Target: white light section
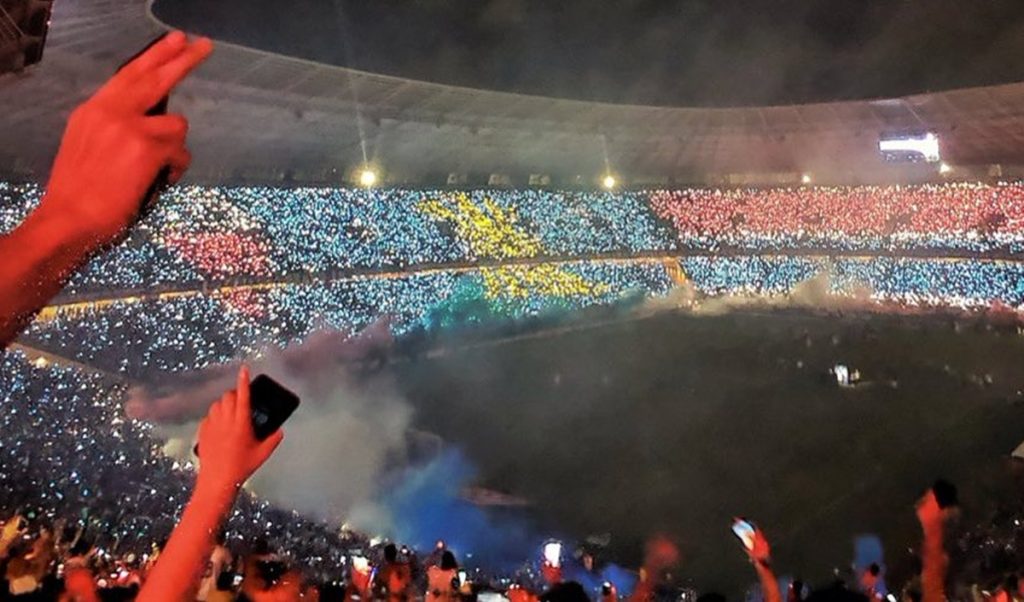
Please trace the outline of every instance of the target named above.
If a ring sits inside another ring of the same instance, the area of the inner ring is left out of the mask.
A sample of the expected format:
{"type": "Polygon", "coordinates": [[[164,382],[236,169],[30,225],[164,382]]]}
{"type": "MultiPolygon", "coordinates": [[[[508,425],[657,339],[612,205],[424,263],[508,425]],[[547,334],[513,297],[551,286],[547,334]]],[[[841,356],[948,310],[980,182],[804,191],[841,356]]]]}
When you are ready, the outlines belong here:
{"type": "Polygon", "coordinates": [[[933,133],[930,132],[921,136],[910,136],[879,141],[879,150],[882,152],[913,152],[921,154],[927,162],[937,162],[941,159],[940,154],[938,137],[933,133]]]}

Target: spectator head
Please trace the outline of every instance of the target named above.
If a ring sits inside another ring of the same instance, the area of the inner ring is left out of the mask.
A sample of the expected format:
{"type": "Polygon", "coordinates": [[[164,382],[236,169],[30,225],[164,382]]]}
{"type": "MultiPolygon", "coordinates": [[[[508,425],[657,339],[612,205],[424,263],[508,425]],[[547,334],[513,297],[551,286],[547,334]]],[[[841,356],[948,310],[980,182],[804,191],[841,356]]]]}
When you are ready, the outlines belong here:
{"type": "Polygon", "coordinates": [[[849,590],[840,580],[830,586],[813,592],[806,598],[806,602],[869,602],[868,597],[861,593],[849,590]]]}
{"type": "Polygon", "coordinates": [[[442,556],[440,566],[441,570],[455,570],[458,568],[458,564],[453,553],[449,550],[445,550],[442,556]]]}
{"type": "Polygon", "coordinates": [[[699,596],[695,602],[726,602],[725,596],[719,593],[715,592],[709,592],[699,596]]]}
{"type": "Polygon", "coordinates": [[[1017,592],[1018,588],[1018,576],[1014,573],[1010,573],[1012,574],[1007,575],[1004,581],[1003,587],[1005,591],[1012,593],[1017,592]]]}
{"type": "Polygon", "coordinates": [[[235,573],[228,570],[223,570],[218,576],[216,583],[216,587],[217,591],[230,591],[234,589],[234,583],[235,573]]]}
{"type": "Polygon", "coordinates": [[[398,548],[392,543],[388,543],[384,548],[383,552],[385,561],[389,563],[393,563],[397,562],[398,558],[398,548]]]}
{"type": "Polygon", "coordinates": [[[287,574],[288,568],[285,563],[277,560],[266,560],[257,563],[257,568],[260,576],[263,581],[270,586],[275,584],[282,579],[283,576],[287,574]]]}
{"type": "Polygon", "coordinates": [[[590,602],[588,595],[580,583],[573,581],[567,581],[555,585],[540,597],[540,602],[590,602]]]}
{"type": "Polygon", "coordinates": [[[788,602],[801,602],[803,598],[804,583],[800,580],[796,579],[789,586],[787,598],[788,602]]]}

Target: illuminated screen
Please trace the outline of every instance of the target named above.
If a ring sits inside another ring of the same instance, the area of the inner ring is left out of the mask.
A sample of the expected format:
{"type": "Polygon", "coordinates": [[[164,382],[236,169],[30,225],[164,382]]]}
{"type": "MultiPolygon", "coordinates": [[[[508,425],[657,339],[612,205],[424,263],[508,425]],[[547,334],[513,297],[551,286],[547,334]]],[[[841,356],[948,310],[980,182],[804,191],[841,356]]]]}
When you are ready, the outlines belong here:
{"type": "Polygon", "coordinates": [[[884,160],[890,162],[925,162],[932,163],[940,161],[939,139],[934,133],[929,132],[921,134],[881,136],[879,142],[879,149],[884,160]]]}

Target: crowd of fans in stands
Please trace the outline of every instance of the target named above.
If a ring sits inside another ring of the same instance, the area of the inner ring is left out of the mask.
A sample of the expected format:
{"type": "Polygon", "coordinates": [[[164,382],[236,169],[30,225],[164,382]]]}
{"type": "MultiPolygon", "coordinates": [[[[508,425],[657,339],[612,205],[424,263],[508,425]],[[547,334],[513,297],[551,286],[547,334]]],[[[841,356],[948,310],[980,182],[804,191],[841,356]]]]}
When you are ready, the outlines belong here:
{"type": "MultiPolygon", "coordinates": [[[[1024,183],[980,184],[951,183],[945,185],[831,188],[701,189],[639,192],[564,192],[509,190],[474,191],[248,187],[244,188],[170,188],[152,214],[123,242],[86,266],[71,282],[65,294],[115,289],[144,289],[237,279],[274,280],[293,275],[323,275],[450,265],[530,257],[561,258],[682,252],[686,250],[763,253],[792,250],[845,251],[925,250],[1012,253],[1024,242],[1024,183]],[[444,209],[472,222],[474,229],[503,225],[516,230],[535,244],[478,248],[457,224],[438,216],[444,209]]],[[[11,230],[38,201],[43,190],[35,184],[0,183],[0,231],[11,230]]]]}

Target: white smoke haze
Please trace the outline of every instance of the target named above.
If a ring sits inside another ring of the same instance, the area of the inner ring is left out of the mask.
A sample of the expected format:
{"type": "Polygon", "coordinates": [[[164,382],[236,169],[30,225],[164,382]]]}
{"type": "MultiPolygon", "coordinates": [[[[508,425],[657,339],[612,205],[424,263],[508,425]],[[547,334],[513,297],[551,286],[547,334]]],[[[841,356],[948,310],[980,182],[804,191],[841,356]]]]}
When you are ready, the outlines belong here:
{"type": "MultiPolygon", "coordinates": [[[[285,440],[272,457],[254,476],[247,486],[256,494],[276,504],[337,523],[347,520],[354,507],[367,508],[373,506],[383,476],[404,464],[408,452],[407,439],[413,416],[412,406],[400,394],[391,379],[381,373],[367,374],[363,366],[352,362],[369,361],[391,343],[386,324],[381,327],[374,326],[353,339],[340,332],[316,333],[300,344],[272,352],[250,364],[252,374],[267,374],[297,394],[302,402],[285,426],[285,440]]],[[[238,365],[232,364],[181,376],[186,386],[166,393],[142,388],[133,389],[125,408],[129,415],[156,422],[156,435],[165,439],[164,453],[183,461],[195,460],[191,455],[197,424],[210,404],[233,385],[238,365]]],[[[366,528],[379,528],[384,525],[364,524],[366,528]]]]}
{"type": "Polygon", "coordinates": [[[698,315],[713,316],[744,309],[795,308],[834,310],[867,310],[878,307],[870,287],[865,284],[849,287],[838,293],[833,286],[832,269],[828,268],[801,282],[785,293],[769,294],[740,291],[711,295],[700,291],[690,280],[676,287],[668,295],[647,300],[643,306],[645,310],[654,311],[673,309],[683,309],[698,315]]]}

